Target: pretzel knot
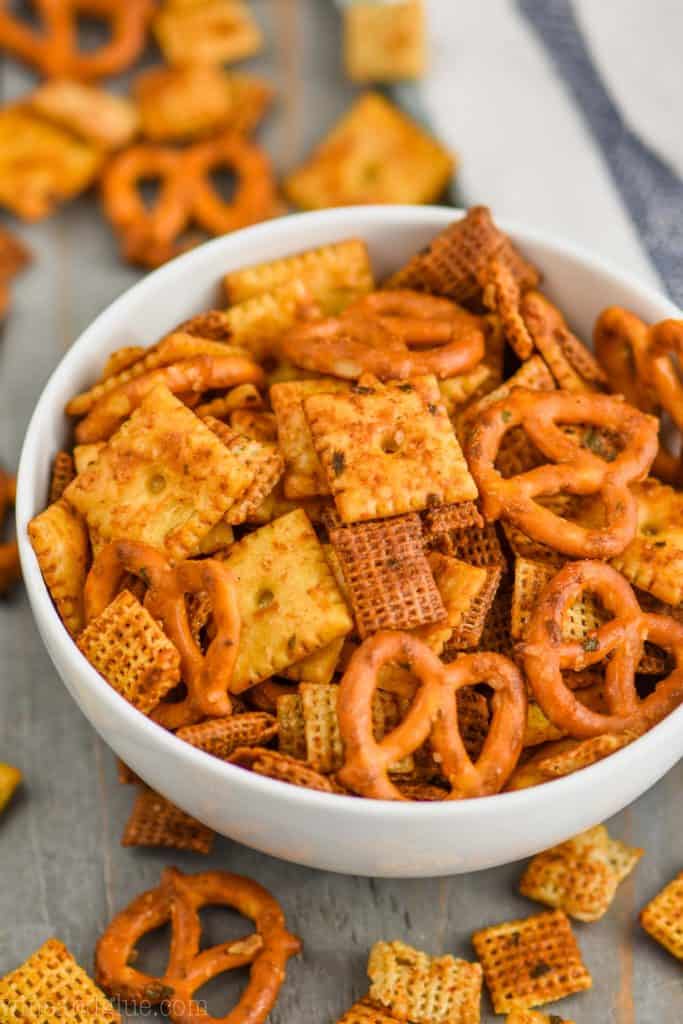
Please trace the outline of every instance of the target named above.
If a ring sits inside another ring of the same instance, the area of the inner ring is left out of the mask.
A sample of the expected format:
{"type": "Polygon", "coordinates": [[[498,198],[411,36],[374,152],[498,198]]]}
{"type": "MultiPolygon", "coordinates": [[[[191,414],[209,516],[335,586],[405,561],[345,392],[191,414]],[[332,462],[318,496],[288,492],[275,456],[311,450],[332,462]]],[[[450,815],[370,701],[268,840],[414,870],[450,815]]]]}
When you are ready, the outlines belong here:
{"type": "Polygon", "coordinates": [[[573,557],[608,558],[620,553],[635,536],[637,521],[636,501],[627,485],[645,477],[657,451],[657,421],[615,397],[595,394],[572,394],[560,391],[543,393],[516,387],[509,396],[482,410],[474,425],[466,445],[467,460],[480,492],[483,514],[488,521],[506,518],[531,538],[573,557]],[[494,466],[504,435],[514,427],[522,427],[534,445],[552,462],[505,479],[494,466]],[[566,520],[539,504],[535,499],[561,493],[583,495],[600,494],[605,525],[593,528],[566,520]],[[593,425],[617,434],[624,447],[611,462],[606,461],[562,431],[559,424],[593,425]]]}
{"type": "Polygon", "coordinates": [[[42,24],[39,33],[7,10],[10,0],[0,0],[0,49],[12,53],[48,77],[63,77],[84,80],[91,80],[115,74],[126,69],[145,47],[147,25],[154,6],[151,0],[34,0],[33,4],[42,24]],[[111,28],[111,39],[90,52],[79,49],[78,30],[78,17],[81,13],[106,20],[111,28]]]}
{"type": "Polygon", "coordinates": [[[166,868],[158,887],[142,894],[114,918],[98,942],[96,952],[96,980],[107,993],[118,998],[163,1005],[172,1020],[178,1024],[200,1021],[210,1024],[261,1024],[274,1005],[285,976],[287,960],[302,949],[299,940],[288,932],[281,906],[264,888],[249,879],[222,871],[211,871],[188,876],[174,868],[166,868]],[[250,966],[249,982],[237,1006],[223,1018],[210,1017],[193,998],[195,991],[219,974],[245,966],[250,966]],[[242,939],[223,943],[200,951],[201,929],[199,911],[206,905],[230,906],[254,922],[256,932],[242,939]],[[129,965],[138,942],[146,933],[170,922],[172,929],[169,961],[164,976],[156,977],[142,973],[129,965]]]}
{"type": "Polygon", "coordinates": [[[680,431],[683,431],[683,382],[676,361],[680,364],[683,359],[683,320],[666,319],[650,328],[648,349],[646,359],[646,377],[656,394],[660,405],[667,411],[680,431]]]}
{"type": "Polygon", "coordinates": [[[105,212],[121,239],[124,254],[131,262],[154,268],[181,253],[197,240],[181,238],[193,222],[211,234],[222,234],[264,219],[272,214],[275,195],[272,169],[266,155],[258,146],[234,134],[226,133],[216,138],[179,150],[158,145],[142,144],[131,147],[113,159],[103,176],[102,193],[105,212]],[[211,173],[219,167],[231,168],[239,182],[232,200],[223,199],[211,182],[211,173]],[[156,179],[160,185],[159,195],[151,208],[147,208],[139,191],[140,182],[156,179]]]}
{"type": "Polygon", "coordinates": [[[388,776],[390,766],[417,749],[429,738],[441,771],[451,786],[450,800],[484,796],[499,792],[513,770],[521,752],[527,712],[526,687],[519,672],[509,660],[499,654],[485,653],[462,655],[450,664],[444,665],[425,643],[408,633],[384,631],[366,640],[354,654],[340,685],[338,708],[341,735],[345,750],[345,762],[338,776],[342,783],[360,795],[380,799],[405,800],[388,776]],[[388,661],[407,666],[420,683],[411,706],[402,722],[379,742],[373,736],[372,701],[380,670],[388,661]],[[484,682],[494,689],[492,722],[480,756],[474,764],[468,756],[459,731],[456,696],[458,689],[484,682]]]}
{"type": "Polygon", "coordinates": [[[87,579],[84,592],[86,623],[100,614],[110,604],[129,573],[141,579],[147,587],[144,605],[153,617],[161,621],[164,630],[180,654],[182,676],[188,695],[179,703],[161,703],[151,715],[155,720],[169,729],[176,729],[208,716],[228,716],[232,709],[228,691],[239,649],[240,623],[235,579],[229,568],[217,560],[185,561],[173,568],[162,553],[144,543],[132,541],[116,541],[105,546],[96,557],[87,579]],[[188,621],[185,594],[208,593],[212,606],[215,634],[204,655],[192,634],[188,621]]]}
{"type": "Polygon", "coordinates": [[[567,564],[549,583],[543,592],[528,626],[525,642],[519,645],[527,678],[537,700],[549,720],[572,737],[585,738],[610,732],[633,731],[637,733],[649,729],[683,702],[683,625],[670,617],[642,612],[631,587],[621,574],[604,563],[585,561],[567,564]],[[581,642],[562,640],[562,621],[567,610],[586,590],[595,593],[613,617],[581,642]],[[609,657],[605,673],[605,695],[609,714],[595,712],[583,705],[566,686],[562,677],[562,670],[579,670],[593,665],[609,657]],[[676,667],[643,701],[639,698],[635,684],[636,671],[647,639],[671,653],[676,667]]]}
{"type": "Polygon", "coordinates": [[[431,374],[444,378],[468,371],[478,364],[484,355],[484,337],[481,320],[449,300],[406,290],[372,293],[352,304],[340,316],[299,324],[284,335],[280,343],[283,356],[306,370],[354,379],[368,372],[382,380],[408,378],[412,376],[431,374]]]}

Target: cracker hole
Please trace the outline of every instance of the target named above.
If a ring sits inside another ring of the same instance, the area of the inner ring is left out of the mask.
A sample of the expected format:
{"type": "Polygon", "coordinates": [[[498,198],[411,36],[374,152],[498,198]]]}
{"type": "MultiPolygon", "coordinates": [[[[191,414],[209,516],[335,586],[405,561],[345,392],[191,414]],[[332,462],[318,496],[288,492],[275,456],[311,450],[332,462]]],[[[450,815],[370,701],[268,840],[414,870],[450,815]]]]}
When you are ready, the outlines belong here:
{"type": "Polygon", "coordinates": [[[153,474],[148,482],[149,491],[153,494],[159,494],[166,488],[166,478],[161,474],[153,474]]]}
{"type": "Polygon", "coordinates": [[[268,607],[273,604],[275,600],[275,596],[272,590],[268,588],[264,588],[257,593],[257,606],[262,609],[268,607]]]}
{"type": "Polygon", "coordinates": [[[405,434],[401,431],[394,431],[383,436],[380,445],[382,451],[386,454],[394,454],[399,452],[405,440],[405,434]]]}

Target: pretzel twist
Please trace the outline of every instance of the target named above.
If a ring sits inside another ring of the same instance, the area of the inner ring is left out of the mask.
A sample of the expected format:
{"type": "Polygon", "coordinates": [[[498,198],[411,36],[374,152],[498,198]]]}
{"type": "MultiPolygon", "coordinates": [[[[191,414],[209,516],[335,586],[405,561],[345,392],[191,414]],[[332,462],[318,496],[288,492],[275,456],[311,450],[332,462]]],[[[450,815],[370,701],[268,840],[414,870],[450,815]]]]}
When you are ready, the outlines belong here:
{"type": "Polygon", "coordinates": [[[572,394],[560,391],[543,393],[516,387],[510,395],[483,410],[474,424],[466,445],[467,460],[480,492],[483,514],[488,521],[506,518],[530,537],[570,556],[608,558],[620,553],[634,537],[637,524],[636,501],[627,485],[646,476],[657,451],[657,421],[614,397],[595,394],[572,394]],[[532,442],[551,462],[506,479],[494,466],[503,437],[513,427],[522,427],[532,442]],[[606,524],[598,529],[565,520],[536,502],[536,498],[560,493],[583,495],[600,494],[606,524]],[[607,462],[561,431],[559,424],[591,424],[612,431],[623,440],[624,446],[612,462],[607,462]]]}
{"type": "Polygon", "coordinates": [[[489,653],[463,655],[450,665],[444,665],[428,646],[411,634],[385,631],[368,638],[354,654],[340,685],[338,711],[341,735],[345,750],[345,762],[338,776],[341,783],[363,796],[391,800],[405,800],[388,775],[390,766],[418,748],[429,738],[442,773],[451,786],[449,800],[483,796],[499,792],[512,772],[520,755],[525,727],[527,706],[526,688],[520,674],[512,662],[500,655],[489,653]],[[378,683],[378,672],[389,662],[405,664],[420,683],[404,720],[379,742],[373,736],[372,699],[378,683]],[[456,696],[458,689],[483,682],[494,688],[493,716],[488,735],[479,758],[473,763],[466,751],[459,731],[456,696]]]}
{"type": "Polygon", "coordinates": [[[152,714],[153,719],[170,730],[191,724],[206,716],[215,717],[231,715],[232,707],[228,691],[239,649],[240,623],[235,579],[229,568],[223,563],[211,559],[195,562],[187,560],[173,568],[161,552],[144,543],[132,541],[117,541],[104,546],[95,559],[86,581],[84,594],[86,623],[100,614],[111,602],[122,585],[126,572],[141,578],[147,587],[144,604],[152,616],[161,621],[164,630],[179,652],[182,676],[188,695],[179,703],[161,703],[152,714]],[[209,593],[216,633],[204,654],[194,638],[188,621],[185,594],[209,593]]]}
{"type": "Polygon", "coordinates": [[[604,563],[591,561],[569,563],[550,581],[544,590],[531,618],[524,643],[519,645],[525,673],[538,703],[549,720],[569,735],[580,738],[628,730],[645,731],[664,718],[683,701],[683,625],[670,617],[642,612],[631,587],[621,574],[604,563]],[[566,610],[587,591],[597,594],[606,610],[614,616],[581,642],[562,640],[562,623],[566,610]],[[609,714],[592,711],[580,702],[564,682],[562,672],[590,667],[607,658],[605,693],[609,714]],[[672,654],[675,664],[673,671],[643,701],[639,698],[635,684],[636,671],[647,639],[672,654]]]}
{"type": "Polygon", "coordinates": [[[298,324],[285,334],[279,342],[283,356],[306,370],[353,379],[367,372],[383,380],[408,378],[415,375],[433,374],[442,379],[467,371],[478,364],[484,355],[484,335],[480,319],[449,300],[406,290],[377,292],[366,296],[351,305],[338,317],[298,324]]]}
{"type": "Polygon", "coordinates": [[[285,976],[287,960],[302,949],[299,940],[288,932],[281,906],[265,889],[249,879],[222,871],[211,871],[188,876],[174,868],[166,868],[158,887],[142,894],[114,918],[98,942],[96,952],[96,979],[107,993],[118,998],[164,1005],[175,1024],[193,1024],[196,1020],[209,1024],[261,1024],[274,1005],[285,976]],[[237,1006],[223,1018],[210,1017],[193,999],[194,992],[218,974],[245,966],[250,966],[249,982],[237,1006]],[[229,906],[254,922],[255,930],[252,935],[200,951],[201,929],[199,911],[206,905],[229,906]],[[154,977],[129,966],[137,943],[148,932],[170,921],[172,930],[169,961],[164,976],[154,977]]]}
{"type": "Polygon", "coordinates": [[[63,77],[82,80],[91,80],[119,73],[132,63],[145,46],[147,25],[153,10],[152,0],[50,0],[33,0],[42,25],[39,33],[8,11],[9,0],[0,0],[0,48],[13,54],[48,77],[63,77]],[[79,48],[77,20],[79,14],[87,14],[105,19],[111,26],[111,39],[88,53],[79,48]]]}

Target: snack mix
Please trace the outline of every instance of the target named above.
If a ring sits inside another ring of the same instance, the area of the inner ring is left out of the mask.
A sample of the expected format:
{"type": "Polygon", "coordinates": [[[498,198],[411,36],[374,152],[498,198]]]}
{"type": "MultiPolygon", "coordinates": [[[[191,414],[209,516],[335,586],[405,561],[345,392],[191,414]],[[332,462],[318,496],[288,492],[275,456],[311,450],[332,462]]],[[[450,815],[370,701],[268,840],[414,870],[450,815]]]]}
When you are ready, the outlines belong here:
{"type": "MultiPolygon", "coordinates": [[[[600,365],[539,287],[541,276],[479,206],[455,222],[384,282],[376,282],[363,240],[351,239],[224,275],[225,306],[195,316],[149,346],[113,352],[98,379],[66,405],[74,424],[74,446],[56,456],[48,506],[29,525],[30,539],[56,609],[86,659],[122,698],[180,739],[243,770],[330,794],[406,801],[461,800],[539,785],[589,766],[641,736],[683,702],[682,496],[671,447],[663,461],[658,412],[680,409],[673,358],[681,349],[683,325],[672,321],[648,327],[622,309],[603,312],[596,327],[600,365]],[[633,353],[628,402],[609,390],[611,360],[626,347],[633,353]]],[[[591,843],[530,867],[522,891],[584,921],[604,914],[622,876],[634,863],[598,832],[591,843]]],[[[204,827],[142,790],[123,842],[208,849],[204,827]]],[[[135,231],[133,245],[161,243],[150,222],[150,235],[135,231]]]]}

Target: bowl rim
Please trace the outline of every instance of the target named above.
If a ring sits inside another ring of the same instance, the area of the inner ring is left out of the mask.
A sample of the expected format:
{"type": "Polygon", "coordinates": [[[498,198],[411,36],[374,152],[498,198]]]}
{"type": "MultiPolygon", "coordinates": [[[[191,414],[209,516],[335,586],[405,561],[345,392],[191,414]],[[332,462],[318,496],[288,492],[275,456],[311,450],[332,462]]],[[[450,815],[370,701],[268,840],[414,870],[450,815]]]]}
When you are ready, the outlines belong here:
{"type": "MultiPolygon", "coordinates": [[[[190,745],[142,714],[103,679],[80,651],[56,612],[29,541],[26,526],[35,512],[35,496],[30,485],[31,468],[39,442],[43,418],[50,414],[61,378],[83,362],[91,341],[118,321],[131,299],[144,300],[146,293],[162,292],[165,279],[173,276],[181,264],[191,273],[192,265],[221,250],[228,239],[242,243],[244,248],[269,233],[294,234],[302,241],[295,251],[305,248],[306,227],[312,223],[331,229],[343,227],[347,219],[359,216],[380,227],[399,221],[401,226],[432,227],[437,231],[466,214],[464,210],[455,207],[381,205],[296,213],[215,238],[182,255],[142,278],[110,303],[77,338],[52,371],[37,400],[23,441],[17,476],[16,521],[22,573],[34,618],[49,636],[48,653],[56,669],[51,644],[57,648],[70,673],[78,675],[111,716],[119,719],[130,736],[176,760],[178,767],[210,773],[213,778],[251,794],[288,800],[302,809],[323,809],[353,818],[362,818],[433,819],[472,812],[484,818],[495,816],[503,800],[507,808],[523,814],[540,807],[545,799],[560,800],[579,796],[587,786],[604,786],[635,758],[645,762],[656,745],[672,740],[683,720],[683,704],[637,740],[587,768],[545,784],[516,791],[458,801],[429,802],[377,800],[311,790],[250,772],[190,745]]],[[[576,244],[518,222],[497,217],[497,223],[523,246],[527,243],[538,244],[602,274],[612,277],[617,285],[662,310],[661,317],[682,315],[674,303],[658,290],[618,267],[615,263],[576,244]]],[[[63,680],[72,697],[71,687],[63,680]]]]}

